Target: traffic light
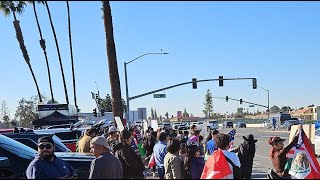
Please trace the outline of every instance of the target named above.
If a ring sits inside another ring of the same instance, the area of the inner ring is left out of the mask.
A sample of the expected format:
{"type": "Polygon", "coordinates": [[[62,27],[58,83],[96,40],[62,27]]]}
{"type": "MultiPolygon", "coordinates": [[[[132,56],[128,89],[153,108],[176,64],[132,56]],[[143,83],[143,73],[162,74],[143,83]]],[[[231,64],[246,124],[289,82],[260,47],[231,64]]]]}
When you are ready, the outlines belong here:
{"type": "Polygon", "coordinates": [[[99,99],[99,94],[96,94],[96,99],[99,99]]]}
{"type": "Polygon", "coordinates": [[[257,89],[257,80],[258,79],[254,78],[252,80],[253,85],[253,89],[257,89]]]}
{"type": "Polygon", "coordinates": [[[101,108],[100,113],[101,111],[101,116],[105,116],[104,112],[105,112],[103,108],[101,108]]]}
{"type": "Polygon", "coordinates": [[[192,85],[193,89],[197,89],[197,79],[196,78],[192,78],[192,85]]]}
{"type": "Polygon", "coordinates": [[[93,112],[94,116],[97,117],[97,109],[95,108],[94,107],[93,112]]]}
{"type": "Polygon", "coordinates": [[[242,104],[243,100],[241,98],[240,100],[240,104],[242,104]]]}
{"type": "Polygon", "coordinates": [[[228,102],[228,98],[229,99],[227,95],[226,97],[226,102],[228,102]]]}
{"type": "Polygon", "coordinates": [[[223,85],[223,76],[219,76],[219,86],[222,87],[223,85]]]}

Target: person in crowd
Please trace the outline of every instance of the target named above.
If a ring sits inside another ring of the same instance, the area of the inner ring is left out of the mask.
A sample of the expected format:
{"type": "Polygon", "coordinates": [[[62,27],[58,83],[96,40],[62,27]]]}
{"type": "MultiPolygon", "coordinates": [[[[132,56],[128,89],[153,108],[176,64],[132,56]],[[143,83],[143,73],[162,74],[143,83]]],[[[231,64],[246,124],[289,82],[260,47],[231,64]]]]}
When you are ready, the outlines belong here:
{"type": "Polygon", "coordinates": [[[205,144],[204,146],[203,139],[204,139],[202,135],[199,135],[199,143],[200,153],[200,157],[204,158],[205,144]]]}
{"type": "MultiPolygon", "coordinates": [[[[156,140],[149,131],[148,133],[147,131],[146,136],[145,138],[144,136],[143,145],[143,146],[146,151],[146,157],[148,157],[152,155],[154,146],[155,146],[156,140]]],[[[155,177],[156,167],[157,166],[154,166],[152,167],[153,171],[153,177],[155,177]]]]}
{"type": "Polygon", "coordinates": [[[206,151],[208,155],[214,154],[213,153],[214,151],[218,149],[214,140],[215,136],[220,132],[217,130],[213,130],[211,134],[211,140],[208,141],[206,145],[206,151]]]}
{"type": "Polygon", "coordinates": [[[90,143],[91,150],[92,154],[96,157],[91,163],[90,168],[90,172],[89,179],[122,179],[123,177],[123,171],[121,162],[115,157],[111,154],[112,150],[112,149],[108,144],[105,138],[101,136],[97,136],[92,139],[90,143]]]}
{"type": "Polygon", "coordinates": [[[149,131],[154,138],[155,140],[157,137],[157,131],[153,131],[155,130],[152,128],[150,128],[149,131]]]}
{"type": "Polygon", "coordinates": [[[196,145],[189,145],[188,147],[187,156],[184,161],[185,170],[186,174],[185,178],[192,179],[200,179],[205,163],[204,158],[200,157],[200,147],[196,145]]]}
{"type": "Polygon", "coordinates": [[[136,137],[136,133],[133,128],[130,128],[129,130],[131,133],[132,138],[130,139],[132,139],[131,143],[131,147],[136,153],[139,157],[141,157],[140,152],[138,146],[139,142],[138,141],[134,136],[135,135],[136,137]]]}
{"type": "Polygon", "coordinates": [[[177,139],[171,138],[170,138],[168,142],[167,151],[168,152],[165,156],[164,161],[165,179],[183,179],[184,177],[184,163],[178,153],[180,148],[180,143],[177,139]]]}
{"type": "Polygon", "coordinates": [[[158,170],[158,175],[160,179],[163,179],[164,177],[165,172],[164,167],[164,160],[165,156],[167,153],[167,143],[169,139],[169,135],[165,132],[161,132],[159,135],[158,139],[159,139],[158,143],[154,146],[153,150],[155,158],[156,166],[158,170]]]}
{"type": "Polygon", "coordinates": [[[183,134],[182,130],[179,130],[177,137],[177,138],[181,143],[182,137],[183,139],[183,134]]]}
{"type": "Polygon", "coordinates": [[[109,134],[109,127],[105,127],[103,130],[103,134],[101,136],[105,138],[106,140],[108,138],[109,134]]]}
{"type": "Polygon", "coordinates": [[[189,135],[190,138],[197,129],[197,126],[194,124],[190,127],[191,133],[189,135]]]}
{"type": "Polygon", "coordinates": [[[273,132],[274,130],[275,132],[276,126],[276,120],[274,116],[272,119],[273,132]]]}
{"type": "Polygon", "coordinates": [[[253,159],[255,155],[255,152],[256,148],[255,144],[257,141],[252,134],[247,135],[249,136],[243,136],[244,142],[235,148],[229,151],[237,153],[241,164],[240,171],[240,179],[251,179],[253,163],[253,159]]]}
{"type": "Polygon", "coordinates": [[[286,140],[279,137],[273,137],[269,138],[268,144],[272,146],[269,152],[269,156],[272,162],[274,168],[273,171],[281,178],[290,178],[290,174],[289,176],[288,172],[284,171],[285,165],[287,161],[287,159],[286,155],[290,150],[298,141],[299,133],[300,133],[300,129],[299,129],[293,138],[293,139],[289,144],[288,146],[284,147],[284,143],[282,143],[286,140]]]}
{"type": "Polygon", "coordinates": [[[123,178],[126,179],[143,179],[144,177],[144,173],[145,167],[141,159],[131,147],[131,143],[133,138],[132,133],[128,130],[124,129],[126,130],[121,131],[120,135],[120,139],[122,144],[122,148],[116,151],[115,155],[120,161],[122,165],[123,169],[123,178]]]}
{"type": "Polygon", "coordinates": [[[63,160],[55,156],[54,153],[55,151],[54,142],[51,136],[43,136],[38,139],[38,153],[35,157],[34,159],[29,165],[26,171],[26,175],[27,179],[76,179],[78,176],[71,165],[63,160]]]}
{"type": "Polygon", "coordinates": [[[187,143],[187,142],[189,138],[189,131],[185,131],[183,132],[183,136],[181,142],[182,143],[187,143]]]}
{"type": "Polygon", "coordinates": [[[213,152],[213,153],[206,162],[201,177],[201,179],[216,179],[218,175],[211,172],[216,171],[220,171],[221,174],[218,176],[223,179],[238,179],[239,177],[240,168],[241,166],[240,161],[236,153],[227,151],[230,147],[230,135],[226,134],[219,133],[214,136],[214,140],[218,149],[213,152]]]}
{"type": "Polygon", "coordinates": [[[19,130],[16,126],[13,131],[15,133],[19,133],[19,130]]]}
{"type": "Polygon", "coordinates": [[[77,152],[84,153],[90,153],[90,141],[96,136],[96,132],[95,129],[92,128],[90,129],[85,130],[85,131],[82,138],[79,141],[77,147],[77,152]]]}
{"type": "Polygon", "coordinates": [[[179,153],[180,157],[184,160],[187,155],[187,148],[186,143],[181,143],[180,146],[179,153]]]}
{"type": "Polygon", "coordinates": [[[188,139],[187,144],[188,146],[191,142],[195,142],[199,144],[199,142],[200,130],[195,130],[194,132],[193,130],[191,137],[188,139]]]}
{"type": "Polygon", "coordinates": [[[112,126],[109,128],[108,134],[109,134],[107,139],[106,137],[109,146],[111,146],[111,144],[115,141],[119,141],[119,135],[118,133],[119,131],[116,127],[112,126]]]}

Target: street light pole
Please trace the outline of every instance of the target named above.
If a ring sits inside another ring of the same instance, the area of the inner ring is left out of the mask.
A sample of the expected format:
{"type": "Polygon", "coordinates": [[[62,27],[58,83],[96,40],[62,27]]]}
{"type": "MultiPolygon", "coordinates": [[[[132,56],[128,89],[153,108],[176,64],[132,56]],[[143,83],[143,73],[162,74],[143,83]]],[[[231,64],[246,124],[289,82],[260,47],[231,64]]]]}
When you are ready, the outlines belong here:
{"type": "MultiPolygon", "coordinates": [[[[269,101],[269,90],[266,89],[260,86],[256,86],[258,87],[268,92],[267,93],[268,98],[267,96],[268,100],[268,106],[267,104],[268,108],[268,120],[270,117],[270,108],[269,104],[270,106],[269,101]]],[[[250,86],[252,85],[247,85],[250,86]]]]}
{"type": "Polygon", "coordinates": [[[126,118],[127,122],[131,122],[129,121],[130,115],[129,116],[130,111],[130,102],[129,104],[130,99],[128,91],[129,91],[128,88],[127,73],[127,65],[144,56],[154,54],[170,54],[165,52],[160,52],[158,53],[146,53],[128,62],[124,62],[125,79],[126,93],[126,99],[127,103],[126,108],[126,118]]]}

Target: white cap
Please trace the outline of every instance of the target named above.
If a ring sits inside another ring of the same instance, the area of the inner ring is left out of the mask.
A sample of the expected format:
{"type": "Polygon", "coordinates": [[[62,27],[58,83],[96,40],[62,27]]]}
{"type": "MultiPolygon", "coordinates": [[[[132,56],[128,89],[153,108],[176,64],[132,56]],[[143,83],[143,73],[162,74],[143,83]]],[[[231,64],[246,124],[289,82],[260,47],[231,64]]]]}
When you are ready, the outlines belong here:
{"type": "Polygon", "coordinates": [[[91,145],[95,144],[97,145],[101,145],[103,146],[110,151],[114,151],[113,150],[108,144],[107,141],[104,137],[100,136],[96,136],[98,137],[95,137],[92,139],[90,143],[91,143],[91,145]]]}
{"type": "Polygon", "coordinates": [[[116,127],[112,126],[111,126],[108,131],[108,133],[119,132],[119,131],[116,127]]]}

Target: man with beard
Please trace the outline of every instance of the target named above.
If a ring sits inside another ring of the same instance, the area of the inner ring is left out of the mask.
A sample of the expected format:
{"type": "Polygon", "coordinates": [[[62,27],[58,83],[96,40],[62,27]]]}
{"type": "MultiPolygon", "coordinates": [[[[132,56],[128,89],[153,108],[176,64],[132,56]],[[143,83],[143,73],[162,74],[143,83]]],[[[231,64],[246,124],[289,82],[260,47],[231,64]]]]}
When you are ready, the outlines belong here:
{"type": "Polygon", "coordinates": [[[26,171],[26,175],[28,179],[73,179],[78,177],[78,176],[70,164],[59,158],[54,155],[55,148],[54,146],[54,142],[51,136],[45,136],[38,139],[38,155],[36,155],[35,159],[30,163],[26,171]]]}

